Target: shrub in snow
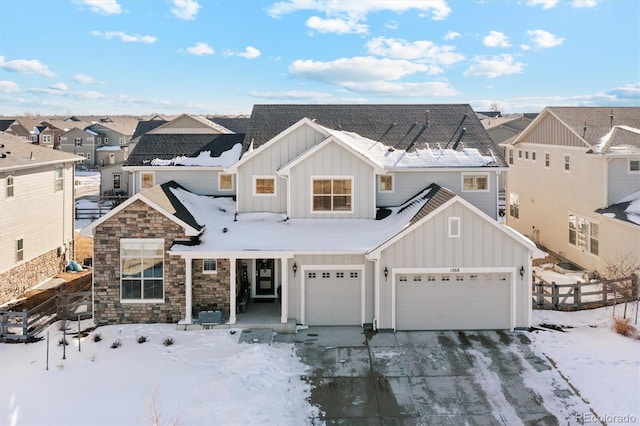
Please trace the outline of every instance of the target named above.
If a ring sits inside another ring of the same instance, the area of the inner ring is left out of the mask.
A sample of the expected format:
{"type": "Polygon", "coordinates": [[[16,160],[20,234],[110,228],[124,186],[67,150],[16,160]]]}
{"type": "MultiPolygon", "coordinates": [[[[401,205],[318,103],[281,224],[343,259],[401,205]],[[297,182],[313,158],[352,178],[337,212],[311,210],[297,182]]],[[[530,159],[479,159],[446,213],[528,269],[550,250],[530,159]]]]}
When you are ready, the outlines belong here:
{"type": "Polygon", "coordinates": [[[116,339],[111,345],[110,347],[114,349],[119,347],[121,346],[121,342],[120,339],[116,339]]]}
{"type": "Polygon", "coordinates": [[[93,336],[93,340],[94,342],[98,342],[102,340],[101,334],[99,333],[95,333],[93,336]]]}
{"type": "Polygon", "coordinates": [[[137,340],[138,343],[143,343],[148,341],[148,338],[145,336],[139,336],[137,340]]]}
{"type": "Polygon", "coordinates": [[[613,317],[613,323],[611,327],[613,331],[624,336],[633,336],[637,334],[637,330],[630,322],[630,318],[621,318],[613,317]]]}
{"type": "Polygon", "coordinates": [[[67,345],[69,345],[68,341],[64,338],[61,338],[58,342],[58,346],[67,345]]]}
{"type": "Polygon", "coordinates": [[[165,346],[169,346],[173,345],[174,341],[174,339],[172,338],[166,338],[163,342],[163,343],[165,346]]]}

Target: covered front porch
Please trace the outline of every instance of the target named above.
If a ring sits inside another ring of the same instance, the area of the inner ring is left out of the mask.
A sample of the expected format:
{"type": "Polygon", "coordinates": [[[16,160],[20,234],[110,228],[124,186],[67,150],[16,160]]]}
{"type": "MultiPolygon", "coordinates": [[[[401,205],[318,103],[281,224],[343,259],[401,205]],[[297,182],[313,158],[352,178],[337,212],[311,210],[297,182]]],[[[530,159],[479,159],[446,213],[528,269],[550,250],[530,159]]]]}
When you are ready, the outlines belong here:
{"type": "Polygon", "coordinates": [[[248,254],[243,252],[240,256],[229,257],[229,253],[204,253],[196,257],[194,253],[185,258],[186,273],[185,286],[185,318],[178,323],[178,329],[233,328],[270,328],[279,333],[296,333],[296,319],[288,317],[289,269],[294,268],[293,255],[288,253],[258,252],[248,254]],[[205,264],[216,266],[208,274],[215,274],[218,292],[224,294],[223,304],[203,304],[201,300],[203,286],[196,281],[204,275],[200,270],[205,264]]]}

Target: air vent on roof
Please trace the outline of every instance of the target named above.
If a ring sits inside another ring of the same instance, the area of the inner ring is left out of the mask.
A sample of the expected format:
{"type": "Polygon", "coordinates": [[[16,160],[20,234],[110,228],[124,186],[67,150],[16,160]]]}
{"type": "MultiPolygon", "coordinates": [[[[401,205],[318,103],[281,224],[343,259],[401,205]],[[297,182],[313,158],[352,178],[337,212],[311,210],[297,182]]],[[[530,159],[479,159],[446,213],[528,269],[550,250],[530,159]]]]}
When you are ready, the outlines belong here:
{"type": "Polygon", "coordinates": [[[0,153],[0,158],[6,158],[6,154],[2,153],[0,153]]]}
{"type": "Polygon", "coordinates": [[[583,135],[582,137],[584,138],[588,129],[586,121],[585,122],[583,128],[583,135]]]}
{"type": "Polygon", "coordinates": [[[613,126],[613,124],[614,118],[615,118],[613,114],[613,110],[611,110],[610,115],[610,128],[614,127],[613,126]]]}
{"type": "Polygon", "coordinates": [[[4,144],[0,144],[0,148],[4,148],[6,146],[4,144]]]}

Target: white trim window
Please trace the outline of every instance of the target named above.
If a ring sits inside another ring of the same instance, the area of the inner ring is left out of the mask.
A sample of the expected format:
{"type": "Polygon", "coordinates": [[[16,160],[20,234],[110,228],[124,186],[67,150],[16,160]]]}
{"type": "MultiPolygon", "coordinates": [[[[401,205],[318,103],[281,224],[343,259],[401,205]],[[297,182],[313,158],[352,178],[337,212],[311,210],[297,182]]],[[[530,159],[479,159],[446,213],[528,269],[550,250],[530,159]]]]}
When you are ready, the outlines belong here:
{"type": "Polygon", "coordinates": [[[14,196],[15,184],[13,175],[8,175],[6,178],[6,197],[9,198],[15,197],[14,196]]]}
{"type": "Polygon", "coordinates": [[[104,143],[106,146],[109,142],[109,139],[110,138],[106,137],[104,139],[104,143]]]}
{"type": "Polygon", "coordinates": [[[640,160],[634,159],[629,159],[628,173],[632,174],[636,174],[640,173],[640,160]]]}
{"type": "Polygon", "coordinates": [[[121,267],[120,271],[121,287],[121,301],[126,302],[139,302],[156,303],[164,301],[164,239],[120,239],[120,249],[121,267]]]}
{"type": "Polygon", "coordinates": [[[221,191],[233,191],[234,189],[233,175],[231,174],[226,174],[220,173],[218,176],[218,189],[221,191]]]}
{"type": "Polygon", "coordinates": [[[24,241],[21,237],[20,239],[16,239],[16,253],[15,251],[16,257],[16,262],[22,262],[24,259],[24,241]]]}
{"type": "Polygon", "coordinates": [[[532,162],[536,162],[536,156],[537,158],[536,151],[531,151],[531,160],[532,162]]]}
{"type": "Polygon", "coordinates": [[[55,167],[54,176],[54,188],[55,192],[63,190],[64,184],[64,171],[63,166],[59,165],[55,167]]]}
{"type": "Polygon", "coordinates": [[[550,167],[550,154],[549,152],[545,152],[545,167],[548,168],[550,167]]]}
{"type": "Polygon", "coordinates": [[[42,142],[45,143],[51,143],[51,135],[49,134],[45,134],[43,135],[42,136],[42,142]]]}
{"type": "Polygon", "coordinates": [[[312,201],[311,211],[316,213],[335,212],[353,212],[353,176],[336,176],[334,177],[312,177],[311,181],[312,201]]]}
{"type": "Polygon", "coordinates": [[[473,191],[482,192],[489,192],[489,179],[488,174],[466,174],[462,173],[462,188],[463,192],[469,192],[473,191]]]}
{"type": "Polygon", "coordinates": [[[569,172],[570,172],[570,155],[566,154],[564,156],[564,171],[569,172]]]}
{"type": "Polygon", "coordinates": [[[153,187],[155,183],[154,182],[154,173],[152,172],[142,172],[140,177],[141,181],[141,189],[145,189],[153,187]]]}
{"type": "Polygon", "coordinates": [[[276,196],[276,176],[267,176],[253,176],[253,196],[276,196]]]}
{"type": "Polygon", "coordinates": [[[120,190],[121,188],[122,178],[122,174],[120,173],[113,173],[112,177],[113,181],[113,189],[116,190],[120,190]]]}
{"type": "Polygon", "coordinates": [[[514,151],[513,149],[509,149],[508,152],[508,163],[509,165],[513,165],[514,163],[514,151]]]}
{"type": "Polygon", "coordinates": [[[569,212],[568,218],[569,222],[569,244],[573,245],[582,250],[598,256],[599,254],[599,223],[569,212]]]}
{"type": "Polygon", "coordinates": [[[124,137],[120,137],[119,139],[119,143],[122,144],[126,143],[125,142],[125,138],[124,137]]]}
{"type": "Polygon", "coordinates": [[[217,269],[217,259],[203,259],[203,273],[206,274],[217,274],[218,270],[217,269]]]}
{"type": "Polygon", "coordinates": [[[82,146],[82,142],[83,142],[81,137],[76,137],[75,140],[75,146],[82,146]]]}
{"type": "Polygon", "coordinates": [[[511,217],[515,218],[519,218],[519,195],[517,194],[510,193],[509,196],[509,213],[511,217]]]}
{"type": "Polygon", "coordinates": [[[378,178],[379,192],[387,192],[389,193],[394,192],[394,178],[393,174],[387,174],[385,175],[379,175],[378,178]]]}
{"type": "Polygon", "coordinates": [[[448,220],[448,236],[452,238],[458,238],[461,236],[460,217],[449,217],[448,220]]]}

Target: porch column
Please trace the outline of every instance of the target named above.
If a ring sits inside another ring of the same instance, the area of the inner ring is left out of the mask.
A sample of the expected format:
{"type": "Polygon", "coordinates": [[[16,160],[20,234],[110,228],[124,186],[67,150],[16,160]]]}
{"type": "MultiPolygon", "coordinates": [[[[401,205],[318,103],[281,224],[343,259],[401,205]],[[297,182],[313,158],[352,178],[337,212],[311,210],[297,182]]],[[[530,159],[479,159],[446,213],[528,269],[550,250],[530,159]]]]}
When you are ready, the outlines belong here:
{"type": "Polygon", "coordinates": [[[287,323],[288,319],[288,280],[289,262],[289,258],[281,258],[282,265],[281,282],[281,301],[281,323],[287,323]]]}
{"type": "Polygon", "coordinates": [[[192,258],[186,258],[185,261],[185,321],[184,319],[185,324],[192,324],[192,258]]]}
{"type": "Polygon", "coordinates": [[[229,324],[236,324],[236,259],[232,257],[229,259],[230,265],[230,307],[229,324]]]}
{"type": "Polygon", "coordinates": [[[374,263],[374,312],[373,329],[377,330],[378,326],[378,322],[380,317],[380,292],[381,294],[380,285],[380,264],[379,259],[373,259],[374,263]]]}

